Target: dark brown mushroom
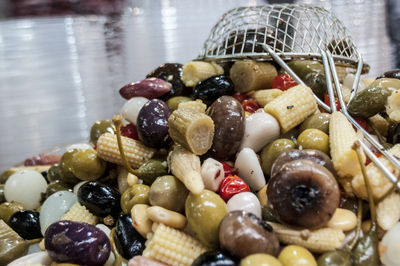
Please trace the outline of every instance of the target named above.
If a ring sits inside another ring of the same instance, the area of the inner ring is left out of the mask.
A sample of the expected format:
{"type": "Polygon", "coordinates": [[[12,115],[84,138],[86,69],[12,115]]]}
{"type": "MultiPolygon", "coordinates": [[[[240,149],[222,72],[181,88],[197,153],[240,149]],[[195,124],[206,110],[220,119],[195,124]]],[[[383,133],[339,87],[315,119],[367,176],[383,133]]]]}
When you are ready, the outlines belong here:
{"type": "Polygon", "coordinates": [[[318,228],[324,226],[330,219],[339,205],[340,197],[340,193],[338,184],[331,172],[319,164],[308,160],[296,160],[283,164],[279,171],[272,176],[268,184],[267,197],[273,208],[277,218],[282,222],[289,225],[305,228],[318,228]]]}

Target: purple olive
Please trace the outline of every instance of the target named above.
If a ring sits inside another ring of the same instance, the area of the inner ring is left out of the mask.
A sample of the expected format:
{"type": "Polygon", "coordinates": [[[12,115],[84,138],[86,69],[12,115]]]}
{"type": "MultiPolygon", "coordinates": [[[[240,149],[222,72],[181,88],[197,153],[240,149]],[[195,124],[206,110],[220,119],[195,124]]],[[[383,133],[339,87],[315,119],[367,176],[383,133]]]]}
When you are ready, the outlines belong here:
{"type": "Polygon", "coordinates": [[[161,96],[167,93],[171,90],[172,85],[168,82],[158,78],[149,78],[136,82],[130,83],[122,87],[119,91],[122,97],[128,100],[134,97],[144,97],[148,99],[153,99],[161,96]]]}
{"type": "Polygon", "coordinates": [[[166,145],[169,139],[168,130],[168,119],[170,115],[169,109],[166,103],[158,99],[154,99],[149,101],[143,106],[139,112],[137,119],[137,129],[139,138],[145,146],[159,148],[166,145]]]}
{"type": "Polygon", "coordinates": [[[45,232],[45,247],[51,259],[57,262],[65,262],[83,265],[103,265],[107,260],[110,254],[111,247],[110,242],[106,234],[101,229],[89,224],[63,220],[65,221],[59,221],[50,225],[45,232]]]}

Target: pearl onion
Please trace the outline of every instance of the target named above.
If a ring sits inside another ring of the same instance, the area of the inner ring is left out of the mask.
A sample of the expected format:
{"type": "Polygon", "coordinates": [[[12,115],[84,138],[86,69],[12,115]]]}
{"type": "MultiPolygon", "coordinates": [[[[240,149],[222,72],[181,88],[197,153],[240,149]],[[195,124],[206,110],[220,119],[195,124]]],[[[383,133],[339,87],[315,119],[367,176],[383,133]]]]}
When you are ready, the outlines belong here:
{"type": "Polygon", "coordinates": [[[11,175],[7,180],[5,184],[4,191],[5,197],[8,202],[15,201],[21,203],[25,209],[32,210],[40,206],[41,193],[46,193],[47,183],[44,177],[39,173],[35,171],[31,170],[21,170],[11,175]]]}
{"type": "Polygon", "coordinates": [[[136,125],[136,122],[138,114],[140,110],[148,100],[149,99],[147,99],[143,97],[133,97],[124,104],[120,111],[122,117],[126,120],[135,125],[136,125]]]}
{"type": "Polygon", "coordinates": [[[380,250],[381,259],[384,265],[391,266],[399,265],[398,263],[400,260],[400,241],[399,243],[400,235],[400,222],[398,222],[398,223],[385,233],[385,234],[382,239],[381,243],[382,251],[380,250]]]}
{"type": "Polygon", "coordinates": [[[261,219],[261,206],[259,201],[256,195],[250,192],[242,192],[233,196],[227,203],[227,208],[229,212],[237,210],[240,210],[252,213],[256,215],[257,217],[261,219]]]}
{"type": "Polygon", "coordinates": [[[39,217],[40,221],[40,225],[42,234],[44,235],[46,230],[48,226],[55,222],[59,221],[61,218],[71,207],[74,204],[78,201],[77,196],[73,193],[69,191],[60,191],[53,194],[44,201],[41,208],[39,217]]]}

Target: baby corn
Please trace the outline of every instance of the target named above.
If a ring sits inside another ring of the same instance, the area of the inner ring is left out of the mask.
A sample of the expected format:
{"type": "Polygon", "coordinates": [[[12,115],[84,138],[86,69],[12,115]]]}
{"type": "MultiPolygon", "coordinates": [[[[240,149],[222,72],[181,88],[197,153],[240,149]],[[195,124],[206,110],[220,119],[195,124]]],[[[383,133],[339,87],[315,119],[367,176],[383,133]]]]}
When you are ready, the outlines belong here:
{"type": "MultiPolygon", "coordinates": [[[[356,152],[352,148],[352,146],[357,139],[356,133],[347,118],[340,112],[335,112],[331,115],[329,127],[329,133],[330,151],[333,165],[339,177],[338,181],[340,182],[348,195],[353,195],[353,190],[351,184],[353,177],[357,175],[361,175],[361,170],[356,152]]],[[[365,155],[363,160],[365,162],[365,155]]]]}
{"type": "Polygon", "coordinates": [[[77,202],[62,216],[61,220],[67,220],[87,223],[92,225],[96,225],[98,221],[98,217],[94,215],[87,210],[85,206],[83,206],[77,202]]]}
{"type": "Polygon", "coordinates": [[[194,260],[200,255],[206,251],[206,248],[199,242],[195,239],[181,231],[162,224],[153,223],[153,234],[150,234],[146,243],[146,247],[142,255],[151,259],[157,260],[170,265],[191,265],[194,260]]]}
{"type": "MultiPolygon", "coordinates": [[[[127,137],[121,136],[121,139],[125,155],[128,161],[132,167],[137,168],[146,161],[152,158],[155,152],[155,150],[151,148],[147,147],[138,141],[127,137]]],[[[121,165],[123,164],[118,146],[117,136],[113,134],[109,133],[104,133],[99,137],[97,144],[97,150],[99,157],[106,161],[114,163],[121,165]]]]}
{"type": "Polygon", "coordinates": [[[251,95],[251,97],[255,99],[259,105],[263,107],[282,94],[283,94],[283,91],[279,89],[263,89],[265,90],[260,90],[254,91],[251,95]]]}
{"type": "Polygon", "coordinates": [[[298,85],[287,90],[281,95],[276,98],[266,105],[264,108],[265,111],[273,116],[279,121],[281,128],[282,134],[287,132],[301,123],[310,115],[314,113],[317,109],[317,104],[312,91],[309,87],[302,85],[298,85]]]}
{"type": "Polygon", "coordinates": [[[198,99],[194,101],[181,102],[178,106],[178,109],[183,109],[191,111],[197,113],[205,113],[207,108],[207,105],[202,102],[202,100],[198,99]]]}
{"type": "Polygon", "coordinates": [[[311,231],[307,229],[299,230],[291,228],[285,225],[269,222],[278,237],[279,241],[286,244],[293,244],[302,246],[313,252],[318,253],[322,253],[327,251],[336,249],[341,247],[342,243],[345,238],[345,235],[342,230],[338,229],[328,228],[323,228],[311,231]]]}

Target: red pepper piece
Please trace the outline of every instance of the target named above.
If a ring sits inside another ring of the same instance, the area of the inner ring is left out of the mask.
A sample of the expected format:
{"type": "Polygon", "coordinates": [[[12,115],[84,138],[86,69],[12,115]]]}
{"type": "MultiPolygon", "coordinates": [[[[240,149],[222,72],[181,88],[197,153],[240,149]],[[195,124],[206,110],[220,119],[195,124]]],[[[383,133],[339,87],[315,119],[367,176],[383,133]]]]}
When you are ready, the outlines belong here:
{"type": "Polygon", "coordinates": [[[272,88],[277,88],[282,90],[286,90],[297,85],[298,85],[289,74],[286,73],[279,75],[273,79],[272,88]]]}
{"type": "Polygon", "coordinates": [[[233,97],[241,103],[246,99],[248,98],[248,95],[247,94],[243,94],[239,92],[237,92],[233,94],[233,97]]]}
{"type": "Polygon", "coordinates": [[[249,192],[250,190],[249,186],[239,177],[236,175],[230,175],[225,178],[222,181],[218,190],[219,194],[224,201],[226,202],[233,196],[239,193],[244,192],[249,192]]]}
{"type": "Polygon", "coordinates": [[[224,177],[226,177],[230,175],[236,175],[237,173],[237,171],[232,167],[228,164],[224,162],[221,162],[221,163],[223,166],[224,173],[224,177]]]}
{"type": "Polygon", "coordinates": [[[245,112],[246,111],[252,113],[256,112],[260,107],[256,100],[254,99],[246,99],[242,102],[242,106],[245,112]]]}
{"type": "MultiPolygon", "coordinates": [[[[372,162],[368,156],[367,155],[365,165],[367,165],[372,162]]],[[[374,152],[375,156],[379,158],[380,156],[381,158],[382,154],[377,152],[374,152]]]]}
{"type": "MultiPolygon", "coordinates": [[[[330,106],[329,96],[328,94],[324,94],[324,103],[329,106],[330,106]]],[[[335,98],[335,105],[338,112],[341,109],[340,104],[337,98],[335,98]]]]}
{"type": "Polygon", "coordinates": [[[137,140],[139,140],[139,139],[136,127],[134,124],[128,124],[125,126],[120,127],[121,135],[127,137],[137,140]]]}
{"type": "Polygon", "coordinates": [[[367,130],[367,123],[366,119],[365,119],[361,117],[354,117],[354,120],[365,130],[367,130]]]}

